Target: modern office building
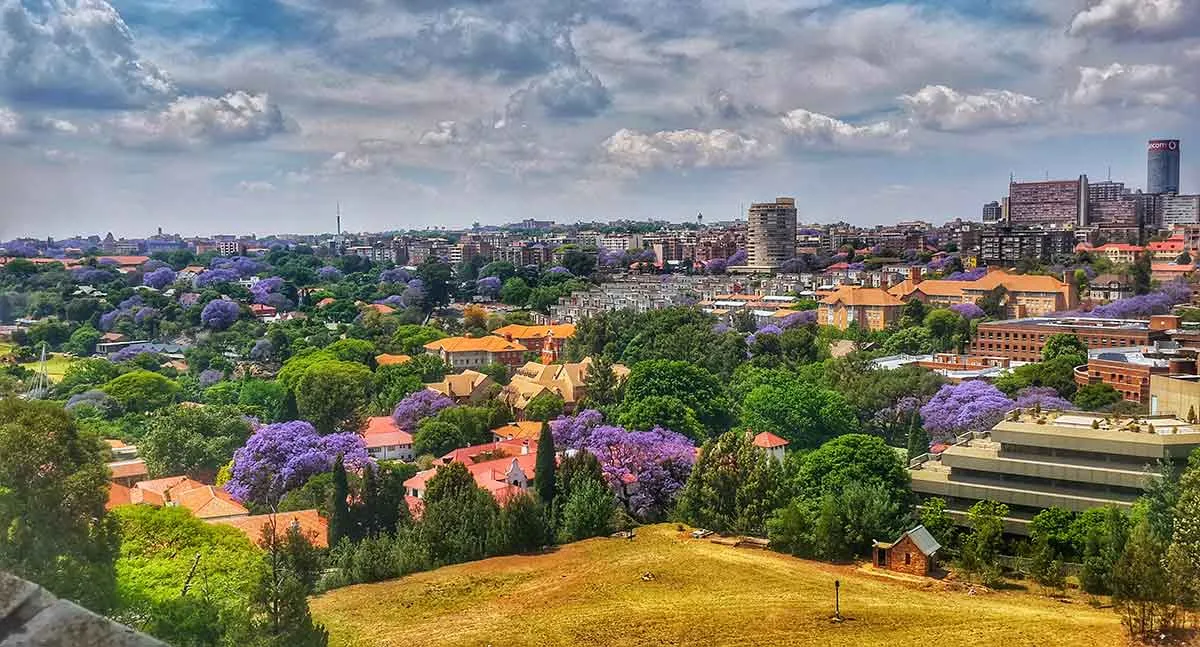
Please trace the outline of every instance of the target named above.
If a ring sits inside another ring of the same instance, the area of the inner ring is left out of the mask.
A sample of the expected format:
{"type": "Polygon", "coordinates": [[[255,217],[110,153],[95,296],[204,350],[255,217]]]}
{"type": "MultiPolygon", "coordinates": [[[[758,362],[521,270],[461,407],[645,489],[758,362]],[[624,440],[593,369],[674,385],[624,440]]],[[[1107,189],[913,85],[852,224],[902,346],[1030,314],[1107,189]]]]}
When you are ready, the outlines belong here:
{"type": "Polygon", "coordinates": [[[1052,262],[1054,255],[1069,255],[1073,253],[1076,242],[1073,231],[1058,229],[1045,230],[1010,227],[997,227],[984,230],[980,235],[980,257],[983,265],[1014,266],[1025,258],[1034,258],[1046,263],[1052,262]]]}
{"type": "Polygon", "coordinates": [[[982,214],[982,221],[986,224],[995,224],[1000,222],[1003,217],[1003,209],[999,201],[993,201],[988,203],[984,204],[982,214]]]}
{"type": "Polygon", "coordinates": [[[1147,194],[1180,193],[1180,161],[1181,149],[1179,140],[1172,139],[1168,140],[1150,140],[1148,144],[1148,161],[1147,194]]]}
{"type": "Polygon", "coordinates": [[[1140,320],[1105,319],[1085,317],[1041,317],[980,323],[970,349],[971,354],[1002,357],[1031,362],[1041,361],[1042,349],[1047,339],[1054,334],[1069,334],[1077,336],[1091,350],[1110,349],[1137,346],[1153,346],[1155,342],[1168,340],[1170,331],[1180,328],[1180,318],[1172,315],[1156,315],[1148,321],[1140,320]]]}
{"type": "Polygon", "coordinates": [[[1010,182],[1008,209],[1008,223],[1012,225],[1069,228],[1086,225],[1089,190],[1087,176],[1082,174],[1078,180],[1030,182],[1010,182]]]}
{"type": "Polygon", "coordinates": [[[1040,511],[1054,506],[1073,512],[1112,505],[1128,509],[1156,478],[1153,472],[1161,458],[1181,465],[1192,450],[1200,446],[1200,429],[1172,415],[1120,419],[1105,415],[1071,412],[1045,412],[1036,414],[1028,410],[1022,414],[1009,416],[989,431],[965,434],[938,455],[923,455],[910,462],[913,492],[922,500],[935,497],[945,500],[948,514],[959,523],[965,523],[967,510],[977,501],[990,500],[1008,505],[1005,530],[1014,534],[1028,534],[1028,522],[1040,511]]]}
{"type": "Polygon", "coordinates": [[[1168,228],[1177,225],[1200,224],[1200,195],[1189,195],[1166,194],[1158,196],[1157,207],[1159,215],[1158,222],[1164,227],[1168,228]]]}
{"type": "Polygon", "coordinates": [[[758,272],[762,271],[769,272],[776,270],[795,255],[797,232],[797,210],[794,198],[781,197],[772,203],[756,203],[751,205],[748,214],[747,247],[747,261],[743,271],[758,272]]]}
{"type": "Polygon", "coordinates": [[[1075,382],[1080,387],[1092,384],[1108,384],[1120,393],[1124,400],[1140,404],[1149,404],[1151,393],[1151,378],[1157,375],[1194,375],[1196,371],[1196,350],[1180,348],[1178,342],[1156,342],[1153,346],[1143,347],[1115,348],[1090,351],[1087,365],[1075,368],[1075,382]]]}

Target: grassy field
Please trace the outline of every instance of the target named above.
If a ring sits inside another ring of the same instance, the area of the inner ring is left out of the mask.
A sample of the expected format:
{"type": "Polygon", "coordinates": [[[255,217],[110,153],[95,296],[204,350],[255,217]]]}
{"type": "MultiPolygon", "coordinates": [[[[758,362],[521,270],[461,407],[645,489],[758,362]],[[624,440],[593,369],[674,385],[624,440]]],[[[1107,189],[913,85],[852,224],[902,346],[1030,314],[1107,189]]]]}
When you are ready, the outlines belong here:
{"type": "MultiPolygon", "coordinates": [[[[47,375],[51,381],[56,382],[61,381],[68,367],[70,366],[72,359],[63,354],[53,353],[47,357],[47,375]]],[[[6,343],[0,343],[0,356],[6,355],[12,351],[14,345],[6,343]]],[[[39,360],[34,362],[21,364],[25,368],[36,371],[40,364],[39,360]]]]}
{"type": "Polygon", "coordinates": [[[353,646],[516,645],[728,645],[751,646],[818,645],[824,647],[933,645],[937,647],[989,645],[1020,646],[1125,644],[1115,612],[1093,608],[1079,599],[1064,602],[1021,591],[969,593],[961,586],[929,580],[886,578],[849,566],[834,566],[746,548],[734,548],[691,539],[668,524],[640,529],[636,540],[598,539],[571,545],[547,555],[506,557],[450,567],[389,582],[340,589],[312,599],[313,614],[331,630],[331,644],[353,646]],[[834,579],[840,580],[843,623],[832,624],[834,579]]]}

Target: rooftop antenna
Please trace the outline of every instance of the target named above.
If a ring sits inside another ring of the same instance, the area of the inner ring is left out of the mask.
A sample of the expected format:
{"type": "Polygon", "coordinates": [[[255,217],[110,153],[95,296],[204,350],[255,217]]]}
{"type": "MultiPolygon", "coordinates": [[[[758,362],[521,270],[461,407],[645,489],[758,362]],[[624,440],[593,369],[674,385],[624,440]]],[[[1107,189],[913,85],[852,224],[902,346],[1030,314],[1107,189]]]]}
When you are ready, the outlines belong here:
{"type": "Polygon", "coordinates": [[[1111,182],[1112,181],[1111,170],[1111,165],[1108,165],[1107,170],[1107,181],[1111,182]]]}
{"type": "Polygon", "coordinates": [[[336,236],[339,243],[341,238],[341,226],[340,219],[341,221],[340,201],[337,201],[336,206],[336,236]]]}

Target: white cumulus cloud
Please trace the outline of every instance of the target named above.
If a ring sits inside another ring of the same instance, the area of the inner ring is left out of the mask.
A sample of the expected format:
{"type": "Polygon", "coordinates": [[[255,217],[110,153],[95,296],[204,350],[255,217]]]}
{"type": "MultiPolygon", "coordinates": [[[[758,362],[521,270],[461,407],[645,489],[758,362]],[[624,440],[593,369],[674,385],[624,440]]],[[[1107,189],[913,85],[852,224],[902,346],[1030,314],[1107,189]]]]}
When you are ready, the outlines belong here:
{"type": "Polygon", "coordinates": [[[928,85],[913,93],[900,96],[900,100],[912,120],[919,125],[936,130],[949,131],[968,131],[999,127],[1022,125],[1038,120],[1044,113],[1044,104],[1038,98],[1006,90],[985,90],[977,94],[965,94],[943,85],[928,85]]]}
{"type": "Polygon", "coordinates": [[[1114,63],[1105,68],[1091,67],[1080,67],[1078,84],[1067,98],[1072,104],[1087,106],[1141,106],[1170,107],[1190,100],[1193,94],[1182,85],[1175,68],[1169,65],[1147,64],[1124,65],[1119,63],[1114,63]]]}
{"type": "Polygon", "coordinates": [[[1171,38],[1195,35],[1197,27],[1200,27],[1200,3],[1195,0],[1093,0],[1089,6],[1075,15],[1068,30],[1074,35],[1104,35],[1126,40],[1171,38]]]}
{"type": "Polygon", "coordinates": [[[706,131],[688,129],[646,133],[622,128],[603,142],[602,149],[608,160],[620,166],[634,169],[735,167],[749,164],[772,154],[771,146],[755,138],[732,131],[721,129],[706,131]]]}
{"type": "Polygon", "coordinates": [[[779,120],[781,127],[791,143],[807,148],[839,150],[889,150],[905,147],[908,131],[889,122],[880,122],[864,125],[854,125],[832,117],[804,109],[794,109],[781,116],[779,120]]]}
{"type": "Polygon", "coordinates": [[[287,122],[278,106],[267,95],[236,91],[218,98],[198,96],[179,98],[159,112],[129,113],[113,121],[111,127],[113,140],[118,145],[131,148],[178,149],[217,144],[263,140],[286,130],[287,122]]]}

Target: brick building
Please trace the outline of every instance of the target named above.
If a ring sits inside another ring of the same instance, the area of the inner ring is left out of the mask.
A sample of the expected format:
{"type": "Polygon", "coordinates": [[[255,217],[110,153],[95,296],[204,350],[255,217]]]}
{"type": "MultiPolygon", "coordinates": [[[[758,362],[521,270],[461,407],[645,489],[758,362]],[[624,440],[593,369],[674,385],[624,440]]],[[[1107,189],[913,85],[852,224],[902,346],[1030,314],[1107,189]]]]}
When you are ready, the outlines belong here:
{"type": "Polygon", "coordinates": [[[876,567],[919,576],[927,576],[937,568],[937,554],[941,547],[923,525],[919,525],[903,534],[896,541],[888,543],[876,541],[873,542],[874,563],[876,567]]]}
{"type": "Polygon", "coordinates": [[[828,325],[844,330],[854,323],[862,330],[874,331],[883,330],[901,317],[905,302],[882,289],[848,285],[843,285],[838,290],[826,297],[820,302],[817,321],[821,324],[828,325]]]}
{"type": "Polygon", "coordinates": [[[1193,375],[1196,371],[1196,351],[1178,348],[1176,344],[1166,343],[1150,347],[1136,347],[1105,350],[1089,353],[1088,365],[1075,368],[1075,383],[1081,387],[1091,384],[1108,384],[1118,391],[1124,400],[1141,404],[1149,404],[1152,375],[1193,375]]]}
{"type": "Polygon", "coordinates": [[[1042,348],[1047,338],[1055,334],[1070,334],[1079,337],[1089,349],[1110,349],[1137,346],[1152,346],[1154,342],[1168,339],[1168,331],[1179,328],[1179,317],[1159,314],[1148,321],[1065,317],[1060,318],[1046,317],[980,323],[970,349],[971,354],[1006,357],[1017,360],[1032,362],[1041,361],[1042,348]]]}

